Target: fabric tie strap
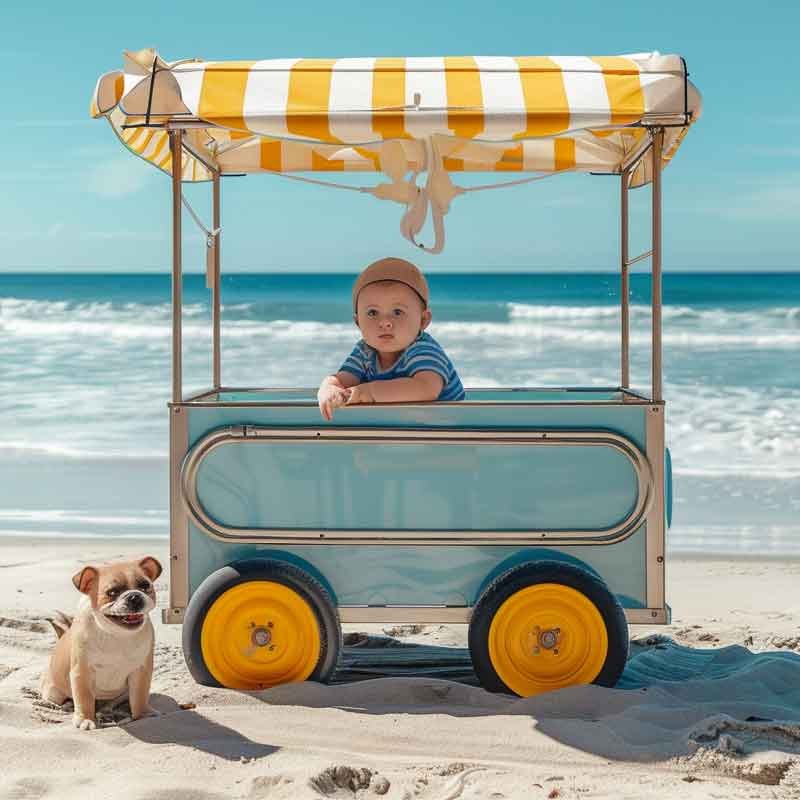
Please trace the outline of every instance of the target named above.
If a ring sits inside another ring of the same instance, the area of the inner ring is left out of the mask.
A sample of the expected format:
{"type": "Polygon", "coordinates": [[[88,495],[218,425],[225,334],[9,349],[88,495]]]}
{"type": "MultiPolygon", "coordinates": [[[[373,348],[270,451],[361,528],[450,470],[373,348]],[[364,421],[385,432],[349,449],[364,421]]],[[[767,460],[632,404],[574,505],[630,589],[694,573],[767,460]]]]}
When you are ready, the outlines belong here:
{"type": "MultiPolygon", "coordinates": [[[[372,187],[361,187],[277,172],[271,173],[281,177],[302,182],[370,194],[378,199],[391,201],[405,206],[405,211],[400,221],[400,234],[417,248],[431,254],[438,254],[444,249],[445,241],[444,219],[454,198],[467,193],[514,186],[542,180],[574,169],[534,175],[521,179],[471,187],[461,187],[453,183],[446,169],[438,147],[433,136],[423,140],[424,150],[424,161],[417,171],[412,172],[410,180],[404,180],[410,169],[402,144],[398,141],[386,141],[380,149],[380,169],[391,180],[372,187]],[[429,209],[434,231],[434,244],[429,247],[416,240],[426,221],[429,209]],[[427,180],[424,187],[416,185],[419,174],[427,170],[427,180]]],[[[185,203],[200,226],[208,235],[217,235],[204,228],[184,199],[185,203]]]]}

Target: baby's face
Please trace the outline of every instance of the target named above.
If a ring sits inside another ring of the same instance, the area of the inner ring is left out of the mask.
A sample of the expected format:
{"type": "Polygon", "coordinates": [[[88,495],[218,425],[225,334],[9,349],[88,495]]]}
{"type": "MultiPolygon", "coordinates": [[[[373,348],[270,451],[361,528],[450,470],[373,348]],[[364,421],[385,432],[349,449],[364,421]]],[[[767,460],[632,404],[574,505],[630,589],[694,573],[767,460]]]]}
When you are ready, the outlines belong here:
{"type": "Polygon", "coordinates": [[[417,293],[407,285],[393,281],[380,281],[366,286],[358,295],[356,321],[366,343],[377,351],[385,353],[396,353],[405,350],[415,339],[420,331],[428,325],[431,319],[431,311],[424,308],[423,302],[417,293]]]}

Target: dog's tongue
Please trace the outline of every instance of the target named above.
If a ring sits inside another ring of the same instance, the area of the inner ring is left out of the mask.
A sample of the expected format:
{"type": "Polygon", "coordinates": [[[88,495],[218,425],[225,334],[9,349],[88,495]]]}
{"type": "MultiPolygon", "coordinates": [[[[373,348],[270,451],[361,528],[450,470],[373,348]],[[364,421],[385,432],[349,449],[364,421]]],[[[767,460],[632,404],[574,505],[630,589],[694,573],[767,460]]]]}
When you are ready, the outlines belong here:
{"type": "Polygon", "coordinates": [[[141,621],[143,616],[142,614],[130,614],[123,617],[124,621],[131,624],[137,623],[141,621]]]}

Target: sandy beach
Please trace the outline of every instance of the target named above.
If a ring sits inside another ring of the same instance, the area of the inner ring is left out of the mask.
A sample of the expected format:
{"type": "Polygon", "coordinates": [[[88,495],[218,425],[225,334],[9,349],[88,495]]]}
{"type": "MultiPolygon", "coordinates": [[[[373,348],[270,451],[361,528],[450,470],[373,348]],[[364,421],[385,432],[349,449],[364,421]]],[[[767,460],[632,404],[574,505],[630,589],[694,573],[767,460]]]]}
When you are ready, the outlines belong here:
{"type": "MultiPolygon", "coordinates": [[[[54,609],[73,610],[78,596],[69,579],[82,563],[150,553],[167,563],[165,541],[4,539],[0,540],[0,731],[3,755],[0,798],[114,798],[122,799],[386,797],[391,798],[637,798],[646,796],[708,798],[800,797],[800,560],[670,559],[667,596],[674,612],[671,626],[633,626],[630,658],[618,688],[576,687],[526,699],[489,694],[470,681],[403,675],[323,685],[302,682],[254,694],[196,686],[186,670],[180,646],[180,627],[161,625],[159,611],[153,613],[157,641],[152,703],[161,716],[126,724],[124,709],[102,715],[104,726],[92,733],[74,730],[68,712],[40,704],[35,691],[55,636],[44,617],[54,609]]],[[[407,644],[464,648],[465,627],[432,625],[425,627],[347,626],[345,642],[363,647],[407,644]]],[[[166,601],[166,575],[158,582],[160,608],[166,601]]]]}

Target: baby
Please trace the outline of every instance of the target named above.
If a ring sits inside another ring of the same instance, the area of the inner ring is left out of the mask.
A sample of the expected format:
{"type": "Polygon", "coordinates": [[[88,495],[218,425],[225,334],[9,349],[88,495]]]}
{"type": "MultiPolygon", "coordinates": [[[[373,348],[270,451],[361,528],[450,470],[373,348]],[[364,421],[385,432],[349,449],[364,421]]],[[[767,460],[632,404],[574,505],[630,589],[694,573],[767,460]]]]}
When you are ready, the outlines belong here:
{"type": "Polygon", "coordinates": [[[319,409],[326,420],[331,420],[335,407],[353,404],[444,400],[449,401],[462,400],[465,395],[461,382],[451,362],[439,344],[423,330],[431,323],[428,285],[420,270],[410,262],[397,258],[384,258],[369,265],[358,277],[353,287],[354,320],[363,337],[355,346],[336,374],[324,377],[318,392],[319,409]]]}

